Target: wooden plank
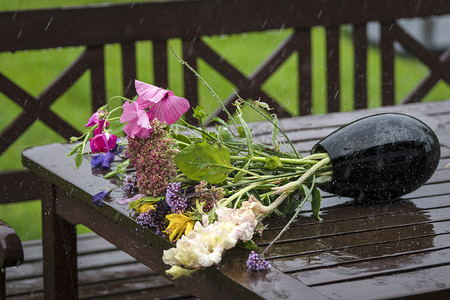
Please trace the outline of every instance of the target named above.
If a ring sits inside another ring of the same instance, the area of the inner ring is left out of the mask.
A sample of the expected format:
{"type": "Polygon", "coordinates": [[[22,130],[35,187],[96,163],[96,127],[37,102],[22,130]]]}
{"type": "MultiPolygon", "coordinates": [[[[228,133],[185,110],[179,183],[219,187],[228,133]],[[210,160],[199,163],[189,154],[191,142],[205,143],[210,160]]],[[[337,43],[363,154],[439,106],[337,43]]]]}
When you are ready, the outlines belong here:
{"type": "Polygon", "coordinates": [[[130,42],[126,43],[122,43],[121,46],[122,71],[123,96],[127,98],[132,99],[136,94],[134,86],[134,81],[137,77],[136,60],[136,46],[134,42],[130,42]]]}
{"type": "Polygon", "coordinates": [[[19,202],[32,200],[37,199],[40,197],[42,183],[41,179],[29,170],[14,170],[12,171],[4,172],[0,172],[0,182],[2,183],[2,187],[0,189],[2,192],[2,196],[0,199],[0,204],[15,203],[19,202]]]}
{"type": "Polygon", "coordinates": [[[297,30],[296,32],[299,41],[298,58],[299,88],[299,113],[301,116],[308,115],[312,114],[312,68],[311,29],[303,29],[301,30],[297,30]]]}
{"type": "Polygon", "coordinates": [[[316,286],[315,289],[322,294],[333,299],[376,299],[399,298],[411,296],[426,298],[429,293],[432,298],[446,299],[450,296],[450,292],[448,288],[450,276],[450,265],[427,269],[422,269],[411,272],[401,273],[395,276],[377,276],[372,278],[345,282],[320,286],[316,286]]]}
{"type": "Polygon", "coordinates": [[[394,62],[395,58],[394,51],[393,22],[381,23],[381,39],[380,43],[381,61],[381,80],[382,102],[382,106],[395,105],[394,82],[394,62]]]}
{"type": "Polygon", "coordinates": [[[360,109],[367,108],[367,51],[368,47],[367,34],[367,23],[361,24],[353,24],[353,40],[354,62],[354,109],[360,109]]]}
{"type": "MultiPolygon", "coordinates": [[[[79,285],[79,299],[100,297],[108,299],[114,299],[126,296],[134,299],[177,298],[190,299],[194,297],[184,290],[175,286],[171,282],[137,261],[105,240],[94,234],[84,234],[78,236],[78,247],[79,285]]],[[[20,267],[8,269],[6,291],[9,299],[43,299],[42,256],[41,252],[42,244],[40,240],[24,242],[24,250],[26,259],[20,267]]]]}
{"type": "MultiPolygon", "coordinates": [[[[420,268],[431,268],[449,264],[450,254],[450,246],[438,250],[410,253],[418,243],[426,243],[428,242],[425,238],[415,240],[406,245],[412,248],[408,253],[400,255],[387,255],[381,256],[376,259],[372,258],[369,260],[363,260],[350,263],[340,263],[336,266],[327,265],[326,268],[311,270],[297,273],[293,276],[309,286],[321,285],[326,284],[349,281],[359,279],[364,279],[370,277],[385,275],[390,275],[393,273],[402,273],[414,271],[420,268]]],[[[386,245],[381,245],[381,249],[386,245]]],[[[364,251],[368,249],[358,249],[364,251]]],[[[450,240],[447,236],[447,242],[450,240]]]]}
{"type": "Polygon", "coordinates": [[[327,112],[336,112],[340,111],[340,54],[339,47],[340,35],[340,31],[339,27],[326,27],[326,49],[327,57],[326,61],[327,67],[326,71],[327,85],[327,112]]]}
{"type": "Polygon", "coordinates": [[[155,85],[164,89],[168,89],[168,68],[167,45],[167,40],[154,40],[153,43],[153,51],[154,77],[155,85]]]}
{"type": "Polygon", "coordinates": [[[395,0],[378,1],[374,0],[363,1],[357,0],[348,0],[344,1],[328,0],[313,2],[306,0],[280,0],[275,2],[270,0],[249,0],[244,2],[200,1],[183,1],[105,5],[94,5],[87,7],[69,7],[31,11],[0,12],[0,27],[2,31],[0,38],[0,51],[11,51],[85,45],[97,45],[154,39],[182,38],[206,35],[227,34],[284,28],[307,28],[313,26],[332,26],[351,23],[363,23],[376,20],[383,21],[395,19],[448,14],[450,9],[446,0],[399,1],[395,0]],[[175,18],[178,22],[166,22],[175,18]],[[164,24],[163,31],[160,24],[164,24]]]}

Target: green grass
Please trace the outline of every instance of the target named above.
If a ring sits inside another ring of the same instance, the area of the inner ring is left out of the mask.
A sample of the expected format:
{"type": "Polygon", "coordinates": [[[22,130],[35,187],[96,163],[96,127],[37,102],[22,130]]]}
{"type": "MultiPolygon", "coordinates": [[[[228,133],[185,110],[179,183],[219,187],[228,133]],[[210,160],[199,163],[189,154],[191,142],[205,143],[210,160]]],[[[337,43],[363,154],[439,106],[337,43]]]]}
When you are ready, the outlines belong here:
{"type": "MultiPolygon", "coordinates": [[[[37,96],[77,57],[84,51],[83,47],[55,49],[37,51],[22,51],[15,53],[0,53],[0,72],[15,82],[33,96],[37,96]]],[[[270,32],[207,37],[203,40],[245,75],[251,74],[257,67],[291,32],[290,30],[275,30],[270,32]]],[[[89,73],[86,73],[56,102],[51,106],[52,110],[74,126],[81,129],[90,115],[91,107],[89,101],[89,73]]],[[[264,91],[278,100],[285,109],[294,114],[298,114],[297,96],[298,92],[297,84],[298,80],[296,69],[298,58],[294,53],[263,86],[264,91]]],[[[0,218],[14,227],[23,240],[35,239],[41,237],[40,201],[27,202],[0,206],[0,218]]],[[[26,147],[66,141],[38,120],[5,152],[0,157],[0,170],[6,170],[22,168],[20,158],[22,149],[26,147]]],[[[312,33],[313,55],[313,113],[326,113],[325,44],[325,32],[323,28],[315,28],[312,33]]],[[[397,75],[395,81],[396,93],[395,98],[398,103],[427,73],[427,68],[413,58],[397,57],[395,64],[397,75]]],[[[345,36],[341,42],[341,86],[341,110],[348,111],[353,109],[353,50],[350,42],[345,36]]],[[[120,49],[118,45],[108,45],[106,49],[106,72],[107,98],[120,95],[122,88],[120,70],[120,49]]],[[[370,48],[368,59],[368,91],[369,107],[377,107],[381,103],[380,80],[380,56],[377,48],[370,48]]],[[[0,10],[31,9],[55,6],[108,2],[134,2],[132,1],[92,1],[88,0],[44,1],[1,1],[0,10]]],[[[225,99],[233,92],[234,86],[208,65],[201,60],[198,67],[200,73],[209,83],[221,98],[225,99]]],[[[151,58],[152,48],[150,41],[137,43],[138,79],[151,83],[153,79],[151,58]]],[[[20,107],[0,93],[0,130],[4,129],[21,111],[20,107]]],[[[183,95],[182,84],[182,65],[169,52],[169,66],[170,70],[169,87],[177,95],[183,95]]],[[[200,84],[200,103],[207,112],[212,112],[218,104],[206,87],[200,84]]],[[[448,99],[450,92],[449,86],[441,82],[425,97],[425,101],[448,99]]],[[[170,43],[177,53],[181,53],[181,42],[173,39],[170,43]]],[[[250,115],[249,120],[257,120],[256,115],[250,115]]],[[[87,228],[81,227],[79,231],[86,232],[87,228]]],[[[117,101],[112,105],[118,105],[117,101]]]]}

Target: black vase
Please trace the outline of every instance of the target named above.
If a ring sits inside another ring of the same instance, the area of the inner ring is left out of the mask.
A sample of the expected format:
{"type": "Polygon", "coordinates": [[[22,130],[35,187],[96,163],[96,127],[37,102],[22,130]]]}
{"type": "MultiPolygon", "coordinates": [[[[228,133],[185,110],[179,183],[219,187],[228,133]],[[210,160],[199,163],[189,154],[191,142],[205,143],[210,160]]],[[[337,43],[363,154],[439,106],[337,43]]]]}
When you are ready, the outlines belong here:
{"type": "Polygon", "coordinates": [[[419,120],[410,116],[402,114],[387,113],[370,116],[353,122],[335,131],[316,144],[312,149],[312,153],[329,153],[333,174],[333,180],[318,187],[324,191],[342,196],[354,198],[361,201],[368,200],[383,201],[395,199],[415,190],[425,183],[432,175],[436,169],[440,158],[440,147],[438,139],[433,131],[425,124],[419,120]]]}

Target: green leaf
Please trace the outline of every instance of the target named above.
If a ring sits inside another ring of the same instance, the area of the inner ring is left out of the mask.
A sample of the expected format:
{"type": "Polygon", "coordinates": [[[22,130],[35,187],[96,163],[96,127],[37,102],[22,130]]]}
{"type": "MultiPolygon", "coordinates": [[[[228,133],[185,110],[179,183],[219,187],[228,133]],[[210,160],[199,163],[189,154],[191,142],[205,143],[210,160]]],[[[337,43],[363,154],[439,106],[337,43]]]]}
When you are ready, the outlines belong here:
{"type": "Polygon", "coordinates": [[[206,117],[207,115],[207,114],[203,108],[203,107],[197,105],[193,110],[194,111],[193,116],[195,118],[199,120],[200,120],[206,117]]]}
{"type": "Polygon", "coordinates": [[[241,138],[245,138],[246,136],[244,128],[241,126],[240,125],[237,129],[239,137],[241,138]]]}
{"type": "Polygon", "coordinates": [[[230,162],[230,153],[229,149],[223,146],[220,147],[216,144],[212,145],[206,142],[199,142],[201,143],[191,144],[178,153],[174,158],[174,160],[178,168],[190,179],[199,181],[204,180],[212,184],[220,183],[224,181],[227,177],[234,169],[230,162]]]}
{"type": "Polygon", "coordinates": [[[323,220],[322,219],[319,215],[321,204],[321,194],[319,190],[315,187],[314,187],[312,191],[312,202],[311,204],[312,208],[312,212],[315,217],[319,220],[323,220]]]}
{"type": "Polygon", "coordinates": [[[74,154],[76,154],[74,153],[79,151],[79,149],[84,145],[80,143],[80,144],[75,145],[69,152],[70,153],[67,153],[66,157],[70,157],[71,156],[74,154]]]}
{"type": "Polygon", "coordinates": [[[220,140],[225,141],[233,141],[233,138],[229,130],[226,128],[222,126],[216,126],[217,132],[220,139],[220,140]]]}
{"type": "Polygon", "coordinates": [[[257,251],[258,249],[258,247],[256,243],[252,240],[246,241],[238,240],[236,247],[248,250],[252,250],[257,251]]]}
{"type": "Polygon", "coordinates": [[[271,169],[275,169],[284,167],[280,160],[279,157],[276,156],[266,157],[266,162],[264,166],[264,168],[271,169]]]}
{"type": "MultiPolygon", "coordinates": [[[[74,159],[76,167],[77,168],[79,168],[81,166],[83,159],[83,153],[80,151],[76,151],[78,152],[76,153],[74,159]]],[[[79,149],[81,150],[81,148],[79,149]]]]}
{"type": "MultiPolygon", "coordinates": [[[[178,141],[183,142],[181,143],[191,144],[191,140],[185,135],[181,134],[173,134],[173,138],[178,141]]],[[[179,145],[181,149],[182,147],[183,149],[183,146],[179,145]]]]}
{"type": "Polygon", "coordinates": [[[275,149],[280,150],[280,146],[278,142],[278,119],[276,115],[274,115],[273,120],[273,125],[272,139],[273,145],[275,149]]]}
{"type": "Polygon", "coordinates": [[[216,116],[214,116],[211,120],[210,122],[214,122],[213,121],[217,122],[222,125],[226,128],[231,132],[232,132],[231,129],[227,123],[222,119],[216,116]]]}

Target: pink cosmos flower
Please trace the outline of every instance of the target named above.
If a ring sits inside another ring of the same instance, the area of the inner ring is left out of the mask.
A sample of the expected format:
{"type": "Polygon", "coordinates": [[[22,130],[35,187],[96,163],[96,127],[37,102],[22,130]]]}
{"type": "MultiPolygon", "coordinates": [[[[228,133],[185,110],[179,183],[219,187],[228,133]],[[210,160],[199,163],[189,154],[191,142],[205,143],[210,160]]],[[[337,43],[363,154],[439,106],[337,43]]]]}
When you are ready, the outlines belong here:
{"type": "Polygon", "coordinates": [[[138,137],[142,139],[145,139],[149,137],[152,130],[149,122],[149,118],[145,110],[139,105],[137,101],[131,103],[127,102],[123,104],[123,112],[120,118],[120,123],[128,122],[123,129],[126,134],[132,138],[138,137]]]}
{"type": "Polygon", "coordinates": [[[139,97],[136,101],[139,105],[140,108],[144,109],[150,107],[148,114],[150,119],[156,118],[157,119],[168,124],[173,124],[188,110],[190,106],[188,101],[184,98],[175,96],[173,92],[136,80],[135,81],[135,87],[139,97]]]}
{"type": "Polygon", "coordinates": [[[95,153],[103,152],[106,153],[114,148],[115,145],[118,137],[108,132],[102,132],[101,134],[97,134],[92,138],[90,139],[90,143],[91,151],[95,153]]]}

